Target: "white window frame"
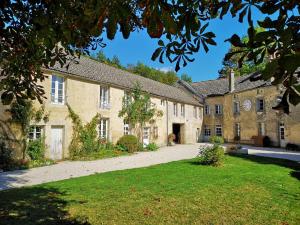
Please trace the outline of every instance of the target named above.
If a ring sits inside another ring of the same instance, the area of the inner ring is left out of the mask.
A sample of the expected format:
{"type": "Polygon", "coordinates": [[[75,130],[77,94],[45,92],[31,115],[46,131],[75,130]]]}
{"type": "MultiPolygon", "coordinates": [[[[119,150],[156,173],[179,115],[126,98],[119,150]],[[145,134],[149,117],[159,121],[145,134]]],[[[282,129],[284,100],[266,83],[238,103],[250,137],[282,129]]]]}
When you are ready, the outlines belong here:
{"type": "Polygon", "coordinates": [[[240,103],[237,101],[236,100],[233,104],[233,110],[234,114],[239,114],[240,112],[240,103]]]}
{"type": "Polygon", "coordinates": [[[41,138],[43,134],[43,128],[44,127],[40,126],[33,125],[31,126],[30,127],[28,138],[30,140],[35,140],[41,138]]]}
{"type": "Polygon", "coordinates": [[[241,137],[241,128],[240,123],[235,123],[235,136],[240,137],[241,137]]]}
{"type": "Polygon", "coordinates": [[[103,139],[108,140],[109,136],[109,119],[107,118],[101,118],[99,124],[99,139],[103,139]]]}
{"type": "Polygon", "coordinates": [[[130,135],[131,134],[130,129],[130,125],[126,122],[124,120],[124,130],[123,128],[124,135],[130,135]]]}
{"type": "Polygon", "coordinates": [[[215,114],[218,115],[222,115],[222,105],[220,104],[216,104],[215,107],[215,114]]]}
{"type": "Polygon", "coordinates": [[[64,77],[55,75],[51,75],[51,103],[54,104],[61,104],[61,105],[65,103],[65,81],[64,77]],[[62,79],[62,89],[61,87],[62,95],[60,100],[59,91],[59,84],[60,84],[57,78],[62,79]],[[53,86],[53,82],[54,84],[54,89],[53,86]]]}
{"type": "Polygon", "coordinates": [[[285,140],[285,124],[282,122],[280,122],[279,125],[279,134],[280,140],[285,140]]]}
{"type": "Polygon", "coordinates": [[[194,118],[196,118],[197,120],[198,116],[198,112],[196,111],[198,111],[196,106],[194,106],[193,113],[194,114],[194,118]]]}
{"type": "Polygon", "coordinates": [[[167,102],[163,99],[161,99],[161,106],[165,106],[165,102],[167,102]]]}
{"type": "Polygon", "coordinates": [[[103,109],[110,109],[110,87],[108,86],[102,86],[101,84],[100,89],[100,108],[103,109]]]}
{"type": "Polygon", "coordinates": [[[215,135],[217,136],[221,136],[222,138],[223,134],[222,125],[215,125],[215,135]],[[218,132],[219,129],[221,132],[218,132]]]}
{"type": "Polygon", "coordinates": [[[185,105],[183,104],[181,104],[181,116],[184,117],[185,117],[185,105]]]}
{"type": "Polygon", "coordinates": [[[124,103],[126,107],[131,101],[131,96],[129,92],[128,91],[124,91],[124,103]]]}
{"type": "Polygon", "coordinates": [[[210,115],[210,106],[209,105],[205,105],[205,115],[210,115]]]}
{"type": "Polygon", "coordinates": [[[259,122],[258,125],[258,135],[263,136],[265,136],[265,123],[263,122],[259,122]]]}
{"type": "Polygon", "coordinates": [[[265,107],[265,102],[263,98],[258,98],[256,101],[257,112],[263,112],[265,107]]]}
{"type": "Polygon", "coordinates": [[[205,125],[204,128],[204,136],[206,137],[210,137],[211,135],[211,130],[209,126],[207,125],[205,125]]]}
{"type": "Polygon", "coordinates": [[[173,110],[174,116],[176,116],[177,118],[178,114],[178,104],[177,103],[173,103],[173,110]]]}

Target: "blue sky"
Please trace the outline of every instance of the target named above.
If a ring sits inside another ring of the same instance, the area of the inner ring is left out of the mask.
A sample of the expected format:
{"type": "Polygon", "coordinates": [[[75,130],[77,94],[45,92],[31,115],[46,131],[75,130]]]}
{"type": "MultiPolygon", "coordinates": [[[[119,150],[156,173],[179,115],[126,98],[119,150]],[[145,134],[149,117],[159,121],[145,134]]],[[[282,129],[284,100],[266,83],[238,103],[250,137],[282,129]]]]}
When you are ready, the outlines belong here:
{"type": "MultiPolygon", "coordinates": [[[[190,75],[194,81],[200,81],[218,78],[218,71],[221,67],[223,57],[230,47],[229,43],[223,41],[225,40],[235,33],[240,34],[247,34],[248,23],[239,23],[236,18],[231,18],[231,16],[227,16],[221,20],[210,21],[210,25],[207,29],[207,31],[212,30],[216,35],[217,46],[210,47],[210,51],[207,53],[201,51],[195,55],[195,61],[188,64],[185,68],[181,68],[178,74],[186,73],[190,75]]],[[[123,65],[134,64],[139,61],[149,66],[164,70],[174,70],[175,65],[170,63],[166,60],[164,64],[162,64],[157,61],[152,61],[151,58],[152,54],[157,47],[157,43],[158,39],[151,39],[145,31],[139,31],[131,34],[128,40],[124,40],[121,34],[119,32],[113,41],[105,40],[106,46],[103,51],[107,57],[112,58],[113,55],[117,55],[123,65]]],[[[254,12],[254,19],[258,19],[258,14],[254,12]]]]}

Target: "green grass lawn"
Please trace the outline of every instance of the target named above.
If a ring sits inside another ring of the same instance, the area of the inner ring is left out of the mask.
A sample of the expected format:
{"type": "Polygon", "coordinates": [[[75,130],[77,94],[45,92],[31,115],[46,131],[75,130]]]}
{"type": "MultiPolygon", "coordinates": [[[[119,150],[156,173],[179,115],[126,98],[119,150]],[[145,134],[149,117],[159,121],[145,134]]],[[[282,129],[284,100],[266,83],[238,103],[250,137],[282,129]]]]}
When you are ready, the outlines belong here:
{"type": "Polygon", "coordinates": [[[11,225],[51,224],[56,225],[69,224],[78,225],[87,224],[166,224],[263,224],[270,225],[279,224],[283,225],[294,224],[300,224],[300,191],[299,164],[288,161],[250,156],[239,157],[235,156],[227,156],[223,167],[219,168],[197,165],[194,160],[188,160],[159,165],[146,168],[112,172],[45,184],[31,187],[0,192],[0,224],[11,225]]]}

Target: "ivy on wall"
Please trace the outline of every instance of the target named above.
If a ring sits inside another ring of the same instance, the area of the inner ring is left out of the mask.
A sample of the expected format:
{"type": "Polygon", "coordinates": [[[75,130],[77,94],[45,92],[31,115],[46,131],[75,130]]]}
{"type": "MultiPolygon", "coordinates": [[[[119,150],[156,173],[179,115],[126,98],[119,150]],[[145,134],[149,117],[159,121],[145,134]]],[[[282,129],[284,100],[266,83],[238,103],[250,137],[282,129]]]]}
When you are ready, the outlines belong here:
{"type": "Polygon", "coordinates": [[[92,119],[92,120],[84,125],[78,114],[76,114],[72,108],[67,104],[68,109],[69,113],[69,117],[71,118],[73,125],[73,131],[71,143],[70,142],[69,148],[70,158],[74,158],[76,156],[80,156],[91,153],[92,152],[98,151],[100,147],[100,143],[98,137],[97,126],[99,125],[99,121],[101,117],[99,113],[96,114],[92,119]]]}
{"type": "Polygon", "coordinates": [[[8,121],[9,122],[15,123],[20,125],[21,127],[22,137],[20,141],[23,143],[22,151],[23,153],[23,158],[25,158],[27,146],[27,140],[32,122],[37,123],[41,122],[43,119],[46,124],[49,120],[49,112],[46,112],[45,109],[44,105],[37,109],[33,107],[32,101],[23,99],[17,99],[19,100],[13,102],[10,107],[7,111],[10,113],[11,117],[8,121]]]}

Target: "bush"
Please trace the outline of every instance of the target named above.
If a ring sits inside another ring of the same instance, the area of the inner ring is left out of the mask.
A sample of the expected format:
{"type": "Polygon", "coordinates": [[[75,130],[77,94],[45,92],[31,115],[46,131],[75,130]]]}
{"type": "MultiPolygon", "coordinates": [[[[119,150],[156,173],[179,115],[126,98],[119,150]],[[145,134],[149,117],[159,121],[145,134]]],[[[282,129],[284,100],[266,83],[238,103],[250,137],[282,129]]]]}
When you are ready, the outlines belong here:
{"type": "Polygon", "coordinates": [[[213,136],[211,137],[210,137],[209,141],[214,144],[223,144],[224,142],[224,141],[223,137],[219,136],[213,136]]]}
{"type": "Polygon", "coordinates": [[[176,135],[172,133],[168,135],[168,144],[171,145],[172,145],[175,139],[176,139],[176,135]]]}
{"type": "Polygon", "coordinates": [[[38,139],[29,141],[26,151],[31,160],[40,160],[44,158],[45,150],[44,138],[40,138],[38,139]]]}
{"type": "Polygon", "coordinates": [[[200,149],[199,155],[198,157],[199,163],[205,165],[220,166],[223,164],[224,156],[224,151],[223,147],[220,146],[215,144],[215,145],[207,147],[201,148],[200,149]]]}
{"type": "Polygon", "coordinates": [[[11,149],[7,148],[4,142],[0,141],[0,169],[5,170],[9,170],[13,163],[13,158],[11,149]]]}
{"type": "Polygon", "coordinates": [[[130,153],[132,153],[138,151],[140,148],[140,144],[136,136],[132,135],[125,135],[119,139],[117,143],[117,145],[123,146],[121,147],[125,149],[130,153]]]}
{"type": "Polygon", "coordinates": [[[144,148],[148,151],[155,151],[159,148],[155,143],[151,143],[149,144],[144,148]]]}

